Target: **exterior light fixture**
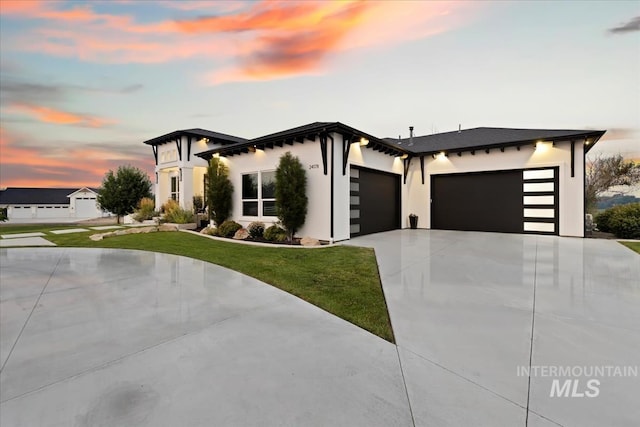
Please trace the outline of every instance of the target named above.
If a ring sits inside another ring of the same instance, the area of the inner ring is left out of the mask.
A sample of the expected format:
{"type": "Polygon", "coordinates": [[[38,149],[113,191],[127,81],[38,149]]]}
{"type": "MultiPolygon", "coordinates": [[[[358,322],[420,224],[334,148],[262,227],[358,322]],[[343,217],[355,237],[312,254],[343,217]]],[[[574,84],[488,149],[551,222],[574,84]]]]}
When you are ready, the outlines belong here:
{"type": "Polygon", "coordinates": [[[369,140],[363,137],[361,137],[359,142],[360,146],[367,146],[369,144],[369,140]]]}
{"type": "Polygon", "coordinates": [[[215,153],[213,156],[213,157],[218,159],[219,157],[220,159],[220,155],[219,153],[215,153]]]}
{"type": "Polygon", "coordinates": [[[405,153],[401,155],[400,158],[401,159],[403,160],[408,158],[410,156],[406,153],[405,153]]]}

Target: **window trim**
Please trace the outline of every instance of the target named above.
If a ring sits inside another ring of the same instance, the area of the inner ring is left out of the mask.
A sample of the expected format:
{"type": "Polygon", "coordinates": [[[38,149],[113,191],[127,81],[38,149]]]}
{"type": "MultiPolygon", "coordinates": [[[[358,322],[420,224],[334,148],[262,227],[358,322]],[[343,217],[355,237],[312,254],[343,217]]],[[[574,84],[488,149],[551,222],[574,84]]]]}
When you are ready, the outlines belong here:
{"type": "Polygon", "coordinates": [[[278,217],[275,215],[264,215],[264,202],[275,202],[275,197],[263,198],[263,190],[262,179],[263,173],[268,173],[273,172],[275,175],[276,169],[265,169],[267,170],[249,171],[241,174],[241,185],[244,185],[244,175],[257,175],[257,189],[258,191],[257,198],[244,198],[244,190],[241,186],[241,216],[247,218],[257,218],[274,219],[278,217]],[[258,215],[246,215],[244,209],[244,202],[257,202],[258,208],[258,215]]]}
{"type": "Polygon", "coordinates": [[[170,178],[169,194],[169,198],[174,200],[179,203],[180,189],[180,181],[178,176],[177,175],[173,176],[173,174],[170,178]],[[174,192],[173,189],[173,184],[175,181],[175,186],[176,190],[174,192]]]}

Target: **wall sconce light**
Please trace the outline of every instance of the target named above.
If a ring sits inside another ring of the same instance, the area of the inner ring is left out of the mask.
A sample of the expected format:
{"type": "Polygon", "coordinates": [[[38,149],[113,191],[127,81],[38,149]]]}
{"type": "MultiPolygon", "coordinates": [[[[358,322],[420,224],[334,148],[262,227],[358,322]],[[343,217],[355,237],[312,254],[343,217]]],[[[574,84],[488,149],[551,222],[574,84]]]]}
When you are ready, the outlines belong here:
{"type": "Polygon", "coordinates": [[[401,155],[400,158],[401,159],[403,160],[408,158],[410,156],[406,153],[405,153],[401,155]]]}
{"type": "Polygon", "coordinates": [[[448,157],[447,153],[443,151],[444,152],[442,152],[437,156],[442,160],[443,160],[447,158],[448,157]]]}
{"type": "Polygon", "coordinates": [[[539,141],[536,143],[535,150],[540,152],[545,151],[548,149],[550,144],[548,144],[542,141],[539,141]]]}
{"type": "Polygon", "coordinates": [[[221,158],[220,157],[220,154],[218,153],[216,153],[212,156],[217,159],[221,158]]]}
{"type": "Polygon", "coordinates": [[[248,151],[251,152],[255,153],[256,151],[256,146],[254,145],[249,147],[248,146],[248,151]]]}
{"type": "Polygon", "coordinates": [[[179,181],[182,181],[183,179],[183,172],[181,167],[179,170],[179,181]]]}
{"type": "Polygon", "coordinates": [[[360,146],[367,146],[369,144],[369,140],[363,137],[361,137],[359,142],[360,146]]]}

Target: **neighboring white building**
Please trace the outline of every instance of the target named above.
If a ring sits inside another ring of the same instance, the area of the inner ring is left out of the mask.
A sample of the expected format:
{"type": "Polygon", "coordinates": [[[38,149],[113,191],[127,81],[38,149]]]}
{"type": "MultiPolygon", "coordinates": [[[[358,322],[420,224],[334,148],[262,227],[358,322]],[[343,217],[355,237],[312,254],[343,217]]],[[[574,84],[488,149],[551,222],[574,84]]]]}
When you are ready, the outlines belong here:
{"type": "Polygon", "coordinates": [[[87,187],[79,188],[26,188],[10,187],[0,192],[0,208],[7,209],[7,217],[10,222],[25,222],[44,221],[42,222],[85,220],[104,216],[105,214],[97,205],[97,190],[87,187]]]}
{"type": "Polygon", "coordinates": [[[338,122],[317,122],[250,140],[199,129],[177,131],[146,141],[153,149],[156,165],[156,205],[174,197],[184,208],[191,208],[193,195],[203,195],[207,161],[213,156],[221,156],[228,166],[234,189],[232,219],[244,225],[259,220],[268,224],[276,221],[273,188],[274,172],[281,156],[288,151],[299,158],[307,171],[309,204],[306,222],[298,234],[329,241],[341,241],[354,236],[408,227],[410,214],[419,215],[419,228],[550,234],[584,237],[584,155],[606,131],[479,128],[401,139],[381,139],[338,122]]]}

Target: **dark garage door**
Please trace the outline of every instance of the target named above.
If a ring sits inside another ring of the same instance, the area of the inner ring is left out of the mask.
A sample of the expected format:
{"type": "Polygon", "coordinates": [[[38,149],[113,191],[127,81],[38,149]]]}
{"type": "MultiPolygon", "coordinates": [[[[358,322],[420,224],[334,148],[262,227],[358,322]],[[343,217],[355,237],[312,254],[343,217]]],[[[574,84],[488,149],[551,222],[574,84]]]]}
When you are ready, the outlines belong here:
{"type": "Polygon", "coordinates": [[[350,228],[351,236],[356,236],[392,230],[400,228],[400,180],[399,175],[386,173],[369,169],[352,167],[351,171],[350,194],[350,228]]]}
{"type": "Polygon", "coordinates": [[[558,168],[547,168],[545,169],[513,170],[441,175],[433,175],[431,179],[431,228],[437,229],[518,233],[529,233],[558,234],[558,201],[557,192],[558,168]]]}

